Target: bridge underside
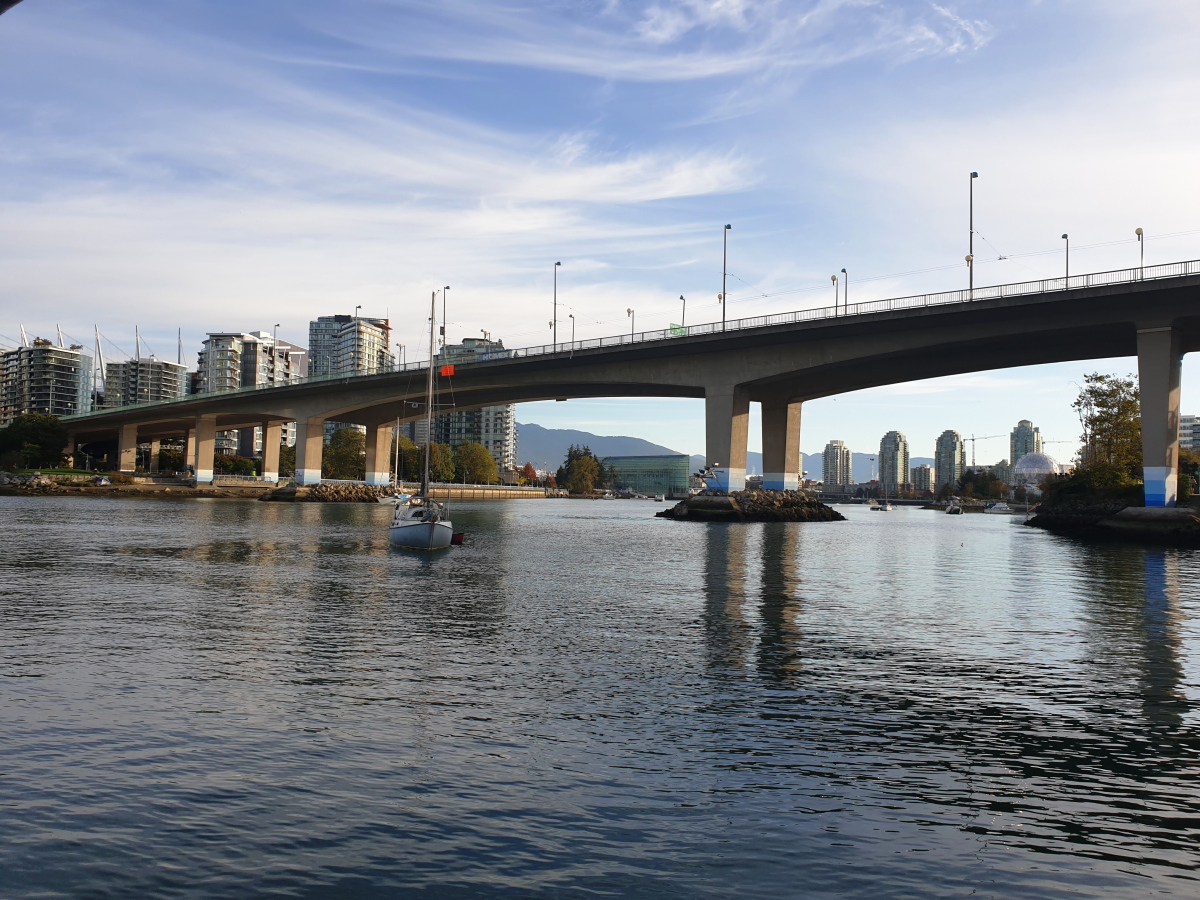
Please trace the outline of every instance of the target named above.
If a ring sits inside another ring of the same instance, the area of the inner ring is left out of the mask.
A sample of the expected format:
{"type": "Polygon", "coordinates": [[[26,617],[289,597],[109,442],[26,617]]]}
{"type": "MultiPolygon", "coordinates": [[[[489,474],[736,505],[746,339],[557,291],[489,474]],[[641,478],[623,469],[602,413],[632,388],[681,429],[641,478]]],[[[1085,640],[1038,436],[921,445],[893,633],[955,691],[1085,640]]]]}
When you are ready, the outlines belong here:
{"type": "MultiPolygon", "coordinates": [[[[465,409],[537,400],[600,397],[692,397],[706,400],[706,458],[723,490],[744,486],[749,403],[761,402],[765,485],[794,488],[798,482],[801,408],[805,400],[902,382],[1011,367],[1136,355],[1141,383],[1147,504],[1173,506],[1178,458],[1179,364],[1183,354],[1200,348],[1200,277],[1189,276],[1168,281],[1092,288],[939,307],[923,307],[590,350],[518,358],[456,367],[456,375],[439,383],[441,402],[465,409]]],[[[324,421],[360,423],[368,429],[368,480],[387,481],[391,426],[424,417],[425,371],[419,370],[297,384],[274,389],[201,396],[152,408],[124,407],[71,420],[72,442],[118,438],[123,469],[132,469],[136,443],[188,436],[190,461],[200,482],[211,478],[214,436],[219,431],[263,426],[277,436],[282,423],[297,422],[297,481],[319,481],[324,421]]]]}

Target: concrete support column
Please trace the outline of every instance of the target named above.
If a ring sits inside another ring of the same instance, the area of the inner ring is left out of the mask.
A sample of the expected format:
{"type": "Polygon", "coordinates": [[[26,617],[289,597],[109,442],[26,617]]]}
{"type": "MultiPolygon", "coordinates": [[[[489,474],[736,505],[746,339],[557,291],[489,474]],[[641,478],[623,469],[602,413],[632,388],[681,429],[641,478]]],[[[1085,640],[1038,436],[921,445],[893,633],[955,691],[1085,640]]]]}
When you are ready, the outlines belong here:
{"type": "Polygon", "coordinates": [[[137,432],[137,424],[120,425],[118,440],[118,470],[122,473],[133,474],[136,470],[137,432]]]}
{"type": "Polygon", "coordinates": [[[149,470],[150,474],[158,474],[159,472],[161,441],[152,441],[150,444],[150,457],[149,470]]]}
{"type": "Polygon", "coordinates": [[[709,484],[710,488],[725,491],[743,490],[745,486],[749,404],[749,393],[742,387],[731,386],[706,389],[705,407],[706,413],[706,464],[714,469],[714,478],[709,484]]]}
{"type": "Polygon", "coordinates": [[[194,474],[197,485],[204,483],[211,484],[213,480],[216,428],[216,416],[197,416],[195,431],[195,455],[193,459],[194,474]]]}
{"type": "Polygon", "coordinates": [[[385,425],[369,426],[366,438],[366,483],[374,485],[386,485],[390,483],[393,422],[385,425]]]}
{"type": "Polygon", "coordinates": [[[320,482],[323,447],[324,416],[315,417],[299,417],[296,423],[296,484],[301,485],[312,485],[320,482]]]}
{"type": "Polygon", "coordinates": [[[279,482],[279,460],[282,431],[282,424],[278,422],[264,422],[262,427],[263,441],[263,475],[267,480],[279,482]]]}
{"type": "Polygon", "coordinates": [[[186,439],[184,463],[185,470],[188,465],[194,466],[196,455],[196,433],[194,428],[187,431],[186,439]]]}
{"type": "Polygon", "coordinates": [[[1179,332],[1171,326],[1139,329],[1137,338],[1145,503],[1146,507],[1172,507],[1176,506],[1180,410],[1181,342],[1179,332]]]}
{"type": "Polygon", "coordinates": [[[763,488],[778,490],[795,490],[799,488],[801,463],[799,445],[802,401],[762,401],[763,488]]]}

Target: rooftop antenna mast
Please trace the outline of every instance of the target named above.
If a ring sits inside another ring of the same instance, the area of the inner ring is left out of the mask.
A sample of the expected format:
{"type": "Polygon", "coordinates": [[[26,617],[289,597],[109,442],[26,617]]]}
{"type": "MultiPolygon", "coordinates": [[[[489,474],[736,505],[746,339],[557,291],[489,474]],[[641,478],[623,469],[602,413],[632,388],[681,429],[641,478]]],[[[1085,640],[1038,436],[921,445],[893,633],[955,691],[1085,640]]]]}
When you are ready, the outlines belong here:
{"type": "Polygon", "coordinates": [[[28,347],[29,345],[28,339],[22,323],[20,326],[22,342],[22,347],[28,347]]]}
{"type": "Polygon", "coordinates": [[[60,325],[56,325],[58,337],[58,347],[65,347],[62,333],[60,325]]]}

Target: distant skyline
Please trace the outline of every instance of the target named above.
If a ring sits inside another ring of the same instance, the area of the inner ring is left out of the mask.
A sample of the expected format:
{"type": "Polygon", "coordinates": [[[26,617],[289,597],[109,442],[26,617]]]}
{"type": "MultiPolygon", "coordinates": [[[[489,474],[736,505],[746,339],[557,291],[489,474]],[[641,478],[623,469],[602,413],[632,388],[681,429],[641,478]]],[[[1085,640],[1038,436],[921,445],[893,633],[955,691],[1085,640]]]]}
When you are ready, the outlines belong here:
{"type": "MultiPolygon", "coordinates": [[[[848,269],[852,302],[966,286],[968,172],[981,173],[975,184],[976,286],[1062,274],[1062,232],[1070,233],[1073,272],[1137,265],[1136,226],[1147,230],[1146,263],[1200,257],[1200,187],[1194,161],[1200,130],[1200,67],[1194,51],[1200,8],[1184,2],[961,3],[737,0],[504,5],[463,0],[423,2],[264,0],[260,3],[28,0],[0,16],[0,144],[8,175],[0,185],[0,347],[57,329],[89,346],[94,325],[129,351],[138,325],[150,350],[172,360],[180,327],[190,368],[206,331],[271,331],[305,345],[309,319],[338,312],[390,317],[410,359],[420,358],[428,292],[449,283],[449,337],[454,342],[486,330],[512,348],[549,341],[553,262],[559,269],[559,336],[594,337],[625,332],[631,306],[641,330],[678,322],[682,293],[691,323],[720,319],[722,226],[729,222],[730,317],[831,304],[830,275],[848,269]]],[[[906,433],[914,455],[929,456],[941,430],[1003,435],[1027,417],[1051,440],[1074,441],[1080,430],[1068,406],[1085,371],[1136,372],[1136,359],[1120,359],[989,372],[858,392],[805,404],[801,446],[812,454],[837,437],[856,452],[873,452],[888,429],[906,433]]],[[[550,427],[627,434],[692,453],[703,452],[703,405],[687,400],[584,400],[520,406],[518,417],[550,427]]],[[[1184,360],[1183,409],[1200,413],[1200,365],[1184,360]]],[[[978,444],[980,463],[1006,457],[1007,439],[978,444]]],[[[1075,446],[1055,443],[1047,451],[1068,460],[1075,446]]],[[[761,448],[755,420],[749,446],[761,448]]]]}

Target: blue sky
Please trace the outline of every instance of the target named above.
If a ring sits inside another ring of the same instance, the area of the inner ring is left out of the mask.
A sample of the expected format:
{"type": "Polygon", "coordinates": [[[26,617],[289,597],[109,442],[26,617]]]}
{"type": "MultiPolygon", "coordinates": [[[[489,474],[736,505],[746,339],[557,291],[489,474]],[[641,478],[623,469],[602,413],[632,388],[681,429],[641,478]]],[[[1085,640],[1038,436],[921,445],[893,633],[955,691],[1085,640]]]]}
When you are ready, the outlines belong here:
{"type": "MultiPolygon", "coordinates": [[[[55,329],[88,341],[93,325],[128,351],[136,323],[159,355],[173,355],[178,327],[191,363],[206,330],[270,330],[303,344],[310,317],[343,311],[392,316],[401,342],[418,345],[430,289],[449,283],[450,339],[490,332],[511,347],[539,343],[549,336],[552,262],[560,259],[560,316],[574,312],[580,338],[621,333],[633,306],[640,330],[678,321],[679,294],[689,297],[688,322],[720,318],[721,226],[730,222],[730,316],[827,305],[831,273],[848,268],[853,301],[959,287],[965,282],[967,172],[976,169],[977,284],[1018,281],[1061,272],[1061,232],[1071,233],[1073,272],[1136,264],[1135,226],[1147,229],[1147,262],[1200,258],[1198,6],[1183,2],[873,2],[869,0],[505,3],[265,0],[254,3],[27,0],[0,17],[0,145],[8,175],[0,183],[0,341],[55,329]]],[[[868,453],[889,428],[907,433],[914,455],[930,455],[942,429],[1003,435],[1022,417],[1034,419],[1069,458],[1078,429],[1068,405],[1084,370],[1133,371],[1131,359],[993,372],[855,393],[806,404],[801,448],[814,453],[835,436],[868,453]]],[[[640,436],[688,452],[703,452],[703,407],[692,400],[533,403],[518,411],[522,422],[640,436]]],[[[1184,411],[1200,411],[1200,368],[1188,359],[1184,371],[1184,411]]],[[[980,462],[1007,455],[1005,439],[980,444],[980,462]]]]}

